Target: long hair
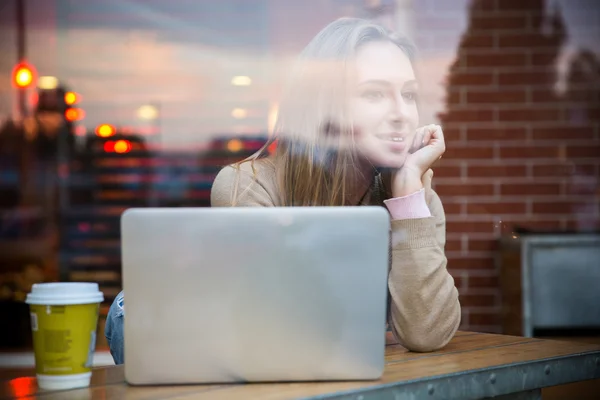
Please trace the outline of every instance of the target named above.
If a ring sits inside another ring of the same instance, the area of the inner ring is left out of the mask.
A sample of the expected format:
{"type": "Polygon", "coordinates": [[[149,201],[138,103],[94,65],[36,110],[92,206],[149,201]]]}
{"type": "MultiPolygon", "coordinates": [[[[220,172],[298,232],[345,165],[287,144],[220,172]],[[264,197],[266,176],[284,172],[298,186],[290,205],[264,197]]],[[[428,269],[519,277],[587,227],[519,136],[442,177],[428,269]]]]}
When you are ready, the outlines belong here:
{"type": "Polygon", "coordinates": [[[347,67],[361,47],[371,42],[384,41],[392,42],[402,50],[413,63],[415,48],[408,39],[396,35],[377,23],[355,18],[341,18],[331,23],[318,33],[301,53],[293,69],[281,100],[273,137],[260,151],[243,162],[252,162],[266,155],[269,145],[277,139],[277,147],[273,156],[276,167],[278,183],[283,206],[345,206],[349,173],[356,173],[357,152],[353,145],[352,119],[348,112],[347,102],[350,94],[348,84],[351,69],[347,67]]]}

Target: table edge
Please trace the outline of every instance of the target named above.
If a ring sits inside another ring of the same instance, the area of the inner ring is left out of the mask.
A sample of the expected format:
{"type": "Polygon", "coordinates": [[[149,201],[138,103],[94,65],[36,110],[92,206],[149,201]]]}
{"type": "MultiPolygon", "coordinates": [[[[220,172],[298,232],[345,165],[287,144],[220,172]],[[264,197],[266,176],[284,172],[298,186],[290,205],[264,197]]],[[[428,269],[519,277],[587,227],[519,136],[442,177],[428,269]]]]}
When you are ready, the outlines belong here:
{"type": "Polygon", "coordinates": [[[388,383],[377,384],[363,388],[313,396],[309,399],[337,399],[354,398],[358,395],[375,395],[400,396],[410,394],[416,398],[467,399],[477,399],[496,396],[595,379],[600,379],[600,350],[592,350],[578,353],[499,365],[446,374],[435,375],[414,379],[388,383]]]}

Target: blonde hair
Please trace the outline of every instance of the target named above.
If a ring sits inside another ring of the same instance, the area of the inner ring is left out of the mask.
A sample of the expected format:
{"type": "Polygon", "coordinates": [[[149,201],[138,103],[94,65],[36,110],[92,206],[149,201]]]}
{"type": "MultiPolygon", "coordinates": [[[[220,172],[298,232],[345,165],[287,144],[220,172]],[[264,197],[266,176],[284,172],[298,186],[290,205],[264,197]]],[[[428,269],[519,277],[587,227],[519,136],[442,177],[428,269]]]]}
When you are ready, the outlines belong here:
{"type": "MultiPolygon", "coordinates": [[[[347,87],[349,71],[347,66],[361,46],[375,41],[389,41],[398,46],[412,62],[414,58],[414,47],[410,41],[391,32],[376,23],[356,18],[341,18],[329,24],[317,34],[301,53],[293,70],[280,105],[273,137],[259,152],[242,162],[251,162],[254,171],[254,161],[266,155],[271,144],[277,139],[277,148],[273,156],[275,164],[282,205],[287,206],[340,206],[346,203],[347,176],[351,172],[355,172],[356,152],[352,145],[340,146],[340,139],[353,144],[353,132],[351,119],[347,112],[346,102],[348,98],[347,87]]],[[[237,191],[237,187],[234,192],[234,203],[237,191]]]]}

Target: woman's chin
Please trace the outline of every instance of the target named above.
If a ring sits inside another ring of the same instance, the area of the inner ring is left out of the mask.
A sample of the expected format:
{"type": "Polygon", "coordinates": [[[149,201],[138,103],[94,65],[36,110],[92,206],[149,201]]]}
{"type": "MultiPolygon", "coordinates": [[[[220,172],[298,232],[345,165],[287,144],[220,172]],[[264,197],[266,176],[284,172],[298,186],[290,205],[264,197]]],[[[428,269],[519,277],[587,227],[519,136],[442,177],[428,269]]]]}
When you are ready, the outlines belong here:
{"type": "Polygon", "coordinates": [[[401,168],[404,164],[405,160],[404,156],[399,157],[396,154],[395,157],[377,157],[376,159],[372,159],[371,162],[375,167],[380,168],[393,169],[397,169],[401,168]]]}

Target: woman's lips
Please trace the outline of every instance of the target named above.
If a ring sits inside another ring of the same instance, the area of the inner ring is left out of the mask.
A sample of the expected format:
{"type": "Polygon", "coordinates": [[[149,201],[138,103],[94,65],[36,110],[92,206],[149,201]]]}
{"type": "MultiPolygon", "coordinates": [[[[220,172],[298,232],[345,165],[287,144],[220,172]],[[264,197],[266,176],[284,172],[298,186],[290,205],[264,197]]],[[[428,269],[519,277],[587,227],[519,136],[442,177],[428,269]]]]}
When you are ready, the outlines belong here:
{"type": "Polygon", "coordinates": [[[381,140],[386,142],[389,147],[394,151],[403,151],[406,147],[406,135],[399,133],[390,133],[386,134],[380,134],[375,136],[381,140]]]}

